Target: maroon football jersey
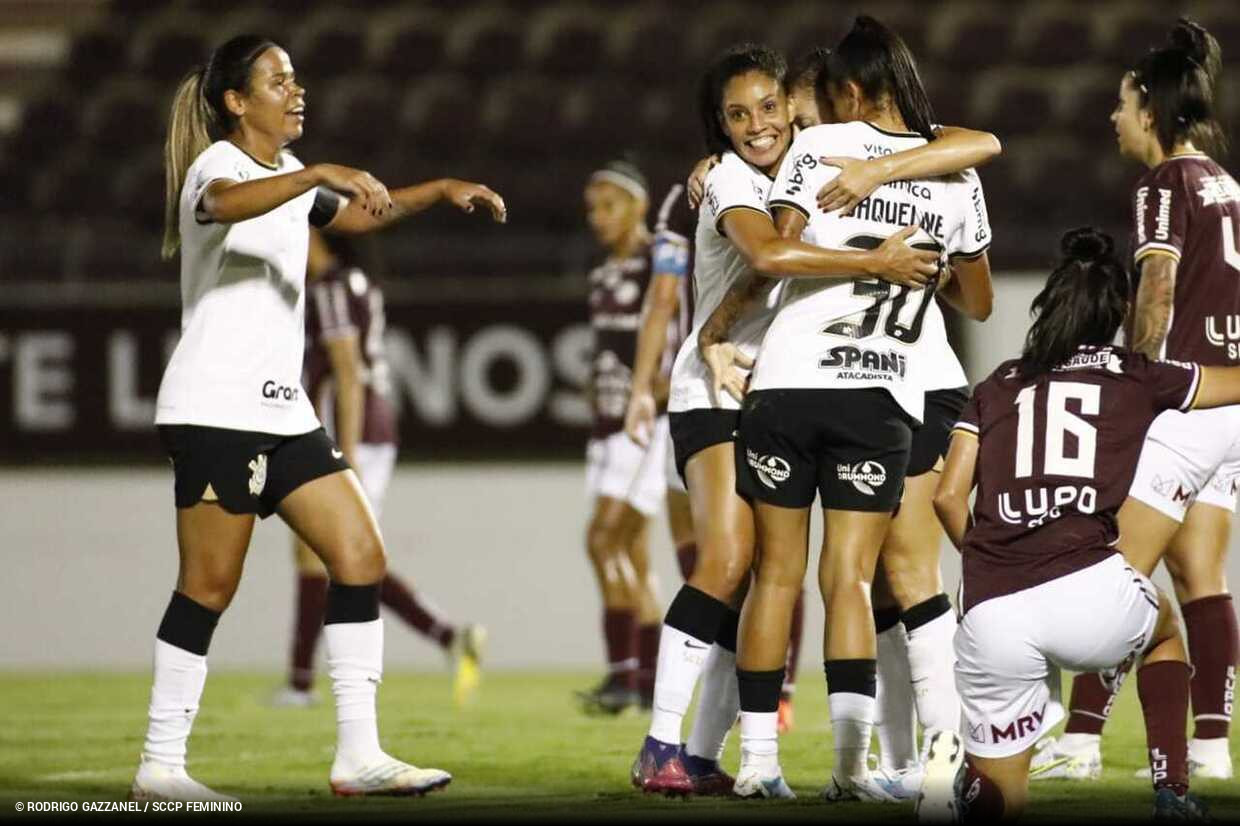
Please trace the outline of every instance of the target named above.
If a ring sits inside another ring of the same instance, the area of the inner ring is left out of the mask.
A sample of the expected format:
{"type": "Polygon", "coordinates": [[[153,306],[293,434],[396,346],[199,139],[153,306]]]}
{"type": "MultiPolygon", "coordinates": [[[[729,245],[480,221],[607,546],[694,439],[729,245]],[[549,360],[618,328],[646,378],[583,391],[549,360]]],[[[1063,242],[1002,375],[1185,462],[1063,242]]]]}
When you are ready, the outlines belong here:
{"type": "Polygon", "coordinates": [[[672,186],[665,196],[656,215],[655,236],[652,251],[652,272],[659,275],[674,275],[679,278],[679,309],[669,325],[668,342],[662,366],[663,372],[669,375],[676,356],[691,330],[693,302],[692,288],[693,280],[693,243],[697,218],[688,204],[684,186],[678,183],[672,186]]]}
{"type": "Polygon", "coordinates": [[[1089,566],[1113,554],[1118,537],[1115,515],[1127,496],[1145,434],[1153,419],[1165,409],[1189,409],[1196,393],[1200,371],[1196,364],[1151,361],[1141,355],[1118,347],[1085,347],[1060,367],[1030,380],[1021,378],[1016,360],[1006,362],[976,388],[956,428],[979,437],[973,526],[967,531],[963,551],[963,612],[988,599],[1030,588],[1089,566]]]}
{"type": "Polygon", "coordinates": [[[334,432],[331,410],[335,400],[331,365],[325,344],[329,339],[351,335],[357,335],[362,361],[361,379],[365,390],[364,410],[361,442],[372,444],[397,443],[396,415],[391,393],[390,372],[384,351],[385,313],[382,293],[378,285],[357,268],[337,268],[326,273],[308,285],[306,305],[306,390],[324,417],[324,424],[334,432]]]}
{"type": "Polygon", "coordinates": [[[1162,252],[1178,260],[1172,317],[1162,357],[1208,365],[1240,365],[1240,185],[1220,166],[1204,154],[1195,153],[1171,157],[1145,174],[1133,190],[1134,228],[1132,247],[1138,278],[1142,258],[1162,252]]]}
{"type": "Polygon", "coordinates": [[[643,242],[629,257],[623,259],[610,257],[589,273],[589,299],[590,319],[594,337],[594,347],[592,363],[593,409],[593,438],[604,438],[623,429],[623,421],[630,393],[644,296],[650,280],[652,242],[643,242]]]}

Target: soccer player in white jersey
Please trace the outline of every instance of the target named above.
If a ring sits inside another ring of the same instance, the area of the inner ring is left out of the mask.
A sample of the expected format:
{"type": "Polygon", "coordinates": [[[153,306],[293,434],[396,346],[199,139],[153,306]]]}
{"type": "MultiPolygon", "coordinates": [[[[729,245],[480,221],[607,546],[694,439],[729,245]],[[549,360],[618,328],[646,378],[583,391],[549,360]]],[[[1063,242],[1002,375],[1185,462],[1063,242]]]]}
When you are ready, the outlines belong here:
{"type": "MultiPolygon", "coordinates": [[[[1205,29],[1184,19],[1173,28],[1167,46],[1147,53],[1122,79],[1113,119],[1121,154],[1148,167],[1133,191],[1133,264],[1140,280],[1128,342],[1145,355],[1216,365],[1240,364],[1240,254],[1240,186],[1214,158],[1224,142],[1214,111],[1214,89],[1222,66],[1219,45],[1205,29]]],[[[1228,589],[1225,564],[1240,475],[1240,417],[1234,409],[1163,413],[1150,428],[1127,502],[1120,512],[1122,532],[1132,551],[1155,560],[1166,548],[1166,561],[1183,614],[1193,672],[1192,695],[1194,730],[1189,746],[1191,771],[1195,777],[1226,779],[1234,777],[1228,735],[1235,700],[1240,643],[1234,604],[1228,589]]],[[[1035,778],[1095,779],[1101,774],[1101,732],[1119,684],[1085,673],[1074,680],[1068,721],[1062,738],[1044,743],[1032,766],[1035,778]]]]}
{"type": "Polygon", "coordinates": [[[162,378],[155,420],[173,465],[180,567],[175,590],[157,633],[147,735],[131,793],[135,799],[218,800],[223,797],[190,778],[185,769],[186,746],[206,678],[206,654],[217,622],[236,591],[256,516],[276,513],[322,558],[332,578],[325,611],[327,660],[336,700],[337,746],[329,780],[336,795],[417,795],[448,784],[448,772],[414,767],[387,755],[379,745],[374,697],[382,672],[383,633],[377,588],[385,573],[383,544],[358,479],[320,425],[301,386],[304,334],[304,285],[310,224],[349,234],[372,231],[445,200],[468,212],[484,204],[498,222],[505,219],[503,199],[486,187],[447,178],[390,192],[367,172],[329,164],[304,167],[285,147],[303,134],[305,91],[297,82],[289,55],[269,38],[243,34],[216,48],[206,65],[191,72],[179,86],[172,107],[165,152],[167,191],[164,256],[181,253],[182,335],[162,378]]]}
{"type": "MultiPolygon", "coordinates": [[[[634,766],[633,783],[646,791],[684,793],[695,790],[694,777],[709,777],[711,790],[726,786],[717,759],[746,687],[716,703],[712,692],[700,705],[713,710],[706,725],[701,714],[686,747],[679,747],[682,720],[704,665],[735,658],[736,598],[747,577],[753,554],[753,524],[751,506],[736,493],[736,460],[731,442],[737,425],[739,388],[745,377],[734,370],[717,383],[695,344],[696,332],[682,348],[674,364],[669,409],[677,465],[688,485],[698,541],[698,566],[669,608],[661,637],[652,725],[634,766]]],[[[773,174],[784,157],[791,133],[789,98],[783,84],[786,68],[781,56],[764,47],[748,44],[730,50],[703,76],[698,107],[709,150],[722,154],[722,161],[708,174],[695,237],[695,332],[731,286],[755,271],[773,275],[846,278],[873,273],[900,283],[925,284],[937,269],[937,254],[909,249],[903,242],[912,230],[897,234],[872,250],[828,250],[778,236],[765,203],[773,174]]],[[[743,315],[733,351],[752,353],[771,315],[771,306],[760,306],[743,315]]],[[[763,783],[764,775],[738,776],[733,791],[743,796],[793,796],[784,782],[763,783]]],[[[759,676],[762,687],[775,680],[769,716],[774,727],[783,668],[759,676]]],[[[924,163],[942,163],[933,150],[922,150],[924,163]]]]}
{"type": "MultiPolygon", "coordinates": [[[[819,578],[828,614],[824,656],[836,743],[836,765],[824,795],[829,799],[889,800],[893,797],[870,778],[866,762],[875,706],[875,636],[868,591],[875,563],[902,486],[914,426],[922,415],[925,390],[942,357],[935,338],[924,333],[936,323],[929,310],[935,292],[918,286],[857,279],[846,283],[802,280],[784,285],[778,314],[766,333],[742,413],[738,445],[739,490],[755,499],[761,557],[742,628],[742,667],[757,684],[776,664],[776,650],[787,641],[787,607],[804,575],[809,508],[817,491],[822,495],[826,526],[819,578]]],[[[930,109],[907,46],[873,19],[861,17],[830,58],[828,84],[833,110],[864,121],[811,128],[799,135],[784,161],[769,201],[782,231],[833,248],[871,248],[912,223],[926,247],[955,258],[949,292],[954,298],[982,296],[990,289],[984,249],[976,246],[985,215],[969,176],[915,180],[883,188],[847,215],[819,213],[815,194],[836,169],[821,162],[823,155],[867,157],[918,145],[933,137],[930,109]]],[[[742,735],[747,722],[760,749],[742,750],[755,772],[776,783],[779,771],[774,730],[765,713],[770,683],[742,698],[742,735]]],[[[726,312],[705,327],[698,344],[710,350],[728,329],[726,312]]]]}

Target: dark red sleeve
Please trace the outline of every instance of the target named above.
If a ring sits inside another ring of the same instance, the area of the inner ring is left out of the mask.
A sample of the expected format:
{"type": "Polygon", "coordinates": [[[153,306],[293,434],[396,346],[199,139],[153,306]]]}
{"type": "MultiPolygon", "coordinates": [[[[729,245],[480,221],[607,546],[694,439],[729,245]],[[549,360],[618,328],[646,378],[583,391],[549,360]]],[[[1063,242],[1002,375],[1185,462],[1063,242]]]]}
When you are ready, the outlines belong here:
{"type": "Polygon", "coordinates": [[[1168,409],[1185,410],[1191,409],[1200,385],[1201,369],[1197,363],[1174,361],[1155,361],[1136,353],[1128,353],[1125,370],[1138,376],[1142,384],[1149,392],[1156,408],[1162,410],[1168,409]]]}
{"type": "Polygon", "coordinates": [[[1179,260],[1182,255],[1193,203],[1193,192],[1187,187],[1180,165],[1165,163],[1143,175],[1133,193],[1133,215],[1135,238],[1133,257],[1134,263],[1151,254],[1159,253],[1169,255],[1179,260]]]}

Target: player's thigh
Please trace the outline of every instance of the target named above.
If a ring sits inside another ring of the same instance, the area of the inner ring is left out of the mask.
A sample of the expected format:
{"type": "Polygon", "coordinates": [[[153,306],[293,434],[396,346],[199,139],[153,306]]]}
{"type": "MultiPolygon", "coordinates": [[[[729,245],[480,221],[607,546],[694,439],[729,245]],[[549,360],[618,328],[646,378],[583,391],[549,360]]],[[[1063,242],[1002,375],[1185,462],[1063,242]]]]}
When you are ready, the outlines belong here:
{"type": "Polygon", "coordinates": [[[383,545],[377,524],[356,474],[351,470],[344,470],[314,479],[300,486],[280,501],[277,511],[281,518],[324,561],[334,582],[346,585],[368,585],[379,581],[384,576],[386,564],[383,545]]]}
{"type": "Polygon", "coordinates": [[[1189,508],[1184,521],[1171,540],[1166,552],[1165,561],[1180,601],[1186,602],[1227,592],[1226,563],[1233,512],[1224,507],[1203,502],[1199,500],[1189,508]]]}
{"type": "Polygon", "coordinates": [[[221,611],[228,606],[239,584],[255,520],[254,514],[234,514],[211,502],[200,502],[194,506],[176,509],[176,525],[180,565],[177,580],[177,590],[213,610],[221,611]]]}
{"type": "Polygon", "coordinates": [[[892,594],[902,609],[910,608],[941,592],[942,586],[939,564],[942,532],[941,527],[933,508],[933,497],[940,475],[932,471],[905,479],[905,488],[900,507],[892,520],[880,551],[880,565],[890,585],[892,594]]]}
{"type": "Polygon", "coordinates": [[[756,502],[755,507],[755,520],[758,534],[755,572],[758,583],[768,583],[799,590],[802,586],[807,563],[810,516],[810,508],[787,508],[765,502],[756,502]]]}
{"type": "Polygon", "coordinates": [[[694,529],[690,499],[687,490],[674,488],[669,486],[667,490],[665,499],[670,532],[673,545],[678,548],[695,541],[694,529]]]}
{"type": "Polygon", "coordinates": [[[755,536],[754,517],[752,505],[737,493],[736,468],[736,450],[732,439],[696,451],[688,460],[685,469],[690,508],[698,549],[698,561],[690,581],[697,587],[703,587],[716,598],[728,599],[731,594],[722,592],[734,589],[749,568],[753,560],[755,536]]]}

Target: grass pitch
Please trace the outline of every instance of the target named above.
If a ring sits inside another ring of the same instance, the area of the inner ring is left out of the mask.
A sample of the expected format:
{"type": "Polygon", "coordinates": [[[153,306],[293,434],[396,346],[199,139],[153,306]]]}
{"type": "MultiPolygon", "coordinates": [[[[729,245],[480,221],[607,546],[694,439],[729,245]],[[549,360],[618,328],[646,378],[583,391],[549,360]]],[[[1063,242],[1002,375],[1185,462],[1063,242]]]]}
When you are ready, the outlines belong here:
{"type": "MultiPolygon", "coordinates": [[[[628,786],[628,770],[648,723],[644,714],[602,719],[582,716],[570,693],[593,682],[592,674],[504,673],[486,675],[478,701],[461,711],[451,706],[449,677],[438,674],[391,674],[380,689],[380,726],[387,751],[411,762],[448,769],[456,778],[449,788],[422,799],[334,799],[326,786],[335,735],[330,695],[321,679],[322,705],[308,710],[271,708],[266,703],[279,682],[276,676],[224,672],[211,674],[190,745],[189,767],[198,780],[244,801],[243,817],[293,816],[300,820],[351,818],[420,820],[714,820],[912,821],[912,808],[820,803],[817,797],[831,764],[831,739],[822,678],[804,673],[796,707],[796,729],[781,740],[781,761],[798,801],[772,802],[644,797],[628,786]]],[[[123,801],[140,753],[149,688],[149,674],[0,674],[0,818],[48,817],[14,812],[19,801],[123,801]]],[[[1148,819],[1151,793],[1147,782],[1132,777],[1144,760],[1144,730],[1133,687],[1126,686],[1104,739],[1104,776],[1096,783],[1041,782],[1034,785],[1028,822],[1058,822],[1083,820],[1138,821],[1148,819]]],[[[1193,789],[1208,800],[1216,820],[1240,820],[1240,781],[1199,781],[1193,789]]],[[[736,734],[729,743],[726,766],[736,768],[736,734]]],[[[1240,738],[1233,734],[1232,755],[1240,766],[1240,738]]]]}

